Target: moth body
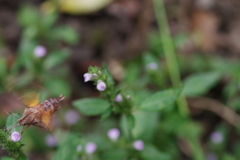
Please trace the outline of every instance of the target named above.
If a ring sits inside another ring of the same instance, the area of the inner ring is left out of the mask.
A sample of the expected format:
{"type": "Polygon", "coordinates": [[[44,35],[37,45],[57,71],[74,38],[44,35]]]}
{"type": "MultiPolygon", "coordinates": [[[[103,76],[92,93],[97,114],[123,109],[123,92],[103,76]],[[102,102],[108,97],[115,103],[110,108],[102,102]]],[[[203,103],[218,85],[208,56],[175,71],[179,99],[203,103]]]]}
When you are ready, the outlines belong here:
{"type": "Polygon", "coordinates": [[[61,95],[57,98],[52,98],[48,99],[37,105],[32,107],[26,107],[22,116],[17,122],[18,122],[19,126],[23,126],[25,125],[29,126],[31,125],[47,129],[47,130],[51,130],[52,126],[51,122],[52,120],[52,116],[57,110],[61,108],[60,103],[60,101],[64,99],[65,97],[62,95],[61,95]]]}

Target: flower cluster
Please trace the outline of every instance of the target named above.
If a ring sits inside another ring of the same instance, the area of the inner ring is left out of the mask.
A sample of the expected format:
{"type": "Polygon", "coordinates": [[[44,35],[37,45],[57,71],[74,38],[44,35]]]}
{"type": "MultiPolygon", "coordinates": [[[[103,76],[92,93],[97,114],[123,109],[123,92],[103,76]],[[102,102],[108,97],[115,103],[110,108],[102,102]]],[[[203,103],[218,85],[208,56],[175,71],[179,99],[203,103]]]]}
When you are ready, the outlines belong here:
{"type": "Polygon", "coordinates": [[[102,72],[100,68],[96,67],[90,67],[89,70],[89,72],[84,74],[83,76],[84,78],[84,82],[93,81],[97,84],[96,85],[97,90],[102,91],[106,90],[107,86],[105,82],[106,80],[106,75],[102,74],[102,72]]]}

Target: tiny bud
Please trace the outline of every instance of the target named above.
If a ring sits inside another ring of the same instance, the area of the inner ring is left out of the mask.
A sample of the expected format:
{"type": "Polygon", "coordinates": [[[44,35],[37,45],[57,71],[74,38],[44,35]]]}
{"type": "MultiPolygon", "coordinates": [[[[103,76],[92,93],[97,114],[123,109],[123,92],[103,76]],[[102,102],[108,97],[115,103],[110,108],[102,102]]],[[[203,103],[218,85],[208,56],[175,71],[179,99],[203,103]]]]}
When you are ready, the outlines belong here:
{"type": "Polygon", "coordinates": [[[77,111],[73,110],[69,110],[65,115],[65,120],[68,125],[72,125],[77,123],[79,119],[79,115],[77,111]]]}
{"type": "Polygon", "coordinates": [[[83,76],[84,78],[84,82],[87,82],[91,80],[92,76],[93,75],[89,73],[85,73],[83,76]]]}
{"type": "Polygon", "coordinates": [[[57,141],[56,141],[55,137],[49,134],[45,137],[45,142],[47,145],[47,146],[51,147],[55,147],[57,145],[57,141]]]}
{"type": "Polygon", "coordinates": [[[104,91],[106,89],[106,85],[103,81],[99,80],[98,79],[97,85],[97,89],[100,91],[104,91]]]}
{"type": "Polygon", "coordinates": [[[147,70],[156,70],[158,67],[158,65],[154,62],[147,64],[146,67],[147,70]]]}
{"type": "Polygon", "coordinates": [[[214,143],[221,143],[223,140],[223,136],[221,132],[216,132],[218,131],[214,132],[210,135],[211,142],[212,141],[214,143]]]}
{"type": "Polygon", "coordinates": [[[82,151],[82,146],[80,145],[78,145],[76,149],[78,152],[82,151]]]}
{"type": "Polygon", "coordinates": [[[91,154],[95,152],[97,148],[96,144],[92,142],[88,142],[85,147],[85,149],[86,153],[91,154]]]}
{"type": "Polygon", "coordinates": [[[121,94],[118,94],[115,99],[116,102],[121,102],[123,99],[121,94]]]}
{"type": "Polygon", "coordinates": [[[17,132],[13,132],[10,137],[10,140],[14,142],[16,142],[20,140],[21,138],[21,134],[17,132]]]}
{"type": "Polygon", "coordinates": [[[38,46],[34,48],[34,55],[37,57],[42,57],[46,55],[46,51],[47,52],[45,47],[43,46],[38,46]]]}
{"type": "Polygon", "coordinates": [[[92,76],[94,77],[92,78],[97,78],[98,76],[98,75],[94,73],[92,76]]]}
{"type": "Polygon", "coordinates": [[[108,132],[108,136],[111,140],[116,141],[118,138],[120,134],[120,131],[116,128],[112,128],[114,129],[110,129],[108,132]]]}
{"type": "Polygon", "coordinates": [[[133,142],[133,146],[136,150],[140,151],[144,149],[144,142],[141,140],[137,140],[133,142]]]}
{"type": "Polygon", "coordinates": [[[129,95],[127,95],[126,98],[129,99],[132,97],[129,95]]]}

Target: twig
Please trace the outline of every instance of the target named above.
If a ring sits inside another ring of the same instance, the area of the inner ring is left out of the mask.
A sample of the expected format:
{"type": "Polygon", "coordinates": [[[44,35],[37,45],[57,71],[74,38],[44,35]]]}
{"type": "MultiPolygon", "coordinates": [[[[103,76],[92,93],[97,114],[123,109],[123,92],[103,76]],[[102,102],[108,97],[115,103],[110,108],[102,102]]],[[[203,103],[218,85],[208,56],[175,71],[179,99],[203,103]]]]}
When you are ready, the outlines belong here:
{"type": "Polygon", "coordinates": [[[187,100],[190,108],[191,107],[206,110],[210,111],[214,113],[223,119],[227,122],[235,127],[238,127],[240,123],[240,116],[237,114],[231,109],[220,102],[219,101],[204,97],[198,97],[196,98],[188,98],[187,100]]]}

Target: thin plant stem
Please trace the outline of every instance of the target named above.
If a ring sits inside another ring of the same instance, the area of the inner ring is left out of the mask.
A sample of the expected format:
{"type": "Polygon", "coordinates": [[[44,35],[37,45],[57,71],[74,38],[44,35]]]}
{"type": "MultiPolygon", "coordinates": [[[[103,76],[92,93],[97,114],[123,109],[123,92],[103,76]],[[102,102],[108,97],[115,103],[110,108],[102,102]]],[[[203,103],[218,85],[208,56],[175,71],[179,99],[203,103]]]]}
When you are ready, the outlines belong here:
{"type": "MultiPolygon", "coordinates": [[[[175,51],[175,50],[171,36],[167,20],[167,18],[164,6],[163,0],[153,0],[154,7],[155,11],[161,39],[164,53],[166,58],[167,63],[170,77],[173,87],[181,87],[182,85],[177,59],[177,57],[175,51]]],[[[189,111],[187,105],[185,97],[182,95],[180,95],[177,101],[177,102],[179,109],[180,114],[184,116],[188,115],[189,111]]]]}

